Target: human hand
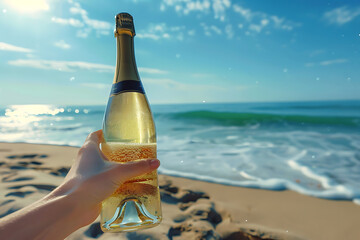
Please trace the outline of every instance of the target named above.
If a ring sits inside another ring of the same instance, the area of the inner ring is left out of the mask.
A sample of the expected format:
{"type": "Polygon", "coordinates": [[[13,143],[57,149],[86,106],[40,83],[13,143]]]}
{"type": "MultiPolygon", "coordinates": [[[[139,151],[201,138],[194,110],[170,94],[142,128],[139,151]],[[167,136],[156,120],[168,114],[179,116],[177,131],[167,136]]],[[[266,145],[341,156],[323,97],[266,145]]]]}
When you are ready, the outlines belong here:
{"type": "Polygon", "coordinates": [[[156,170],[160,164],[158,159],[150,159],[119,164],[119,163],[110,162],[102,152],[99,147],[99,144],[103,141],[102,130],[99,130],[90,134],[85,141],[84,145],[79,150],[77,158],[71,168],[65,179],[64,183],[51,194],[55,196],[64,195],[71,195],[78,205],[78,210],[81,210],[78,214],[78,219],[81,225],[85,225],[89,224],[95,220],[99,214],[101,209],[101,202],[111,195],[122,183],[131,178],[156,170]]]}

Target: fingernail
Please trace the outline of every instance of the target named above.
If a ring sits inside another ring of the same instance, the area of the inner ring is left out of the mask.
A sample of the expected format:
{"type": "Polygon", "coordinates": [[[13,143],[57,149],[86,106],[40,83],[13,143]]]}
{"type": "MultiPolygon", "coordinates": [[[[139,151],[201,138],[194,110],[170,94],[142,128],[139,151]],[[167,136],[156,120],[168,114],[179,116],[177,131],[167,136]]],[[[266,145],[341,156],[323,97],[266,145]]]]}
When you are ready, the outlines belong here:
{"type": "Polygon", "coordinates": [[[151,159],[149,163],[149,164],[151,167],[155,167],[159,166],[159,160],[155,159],[151,159]]]}

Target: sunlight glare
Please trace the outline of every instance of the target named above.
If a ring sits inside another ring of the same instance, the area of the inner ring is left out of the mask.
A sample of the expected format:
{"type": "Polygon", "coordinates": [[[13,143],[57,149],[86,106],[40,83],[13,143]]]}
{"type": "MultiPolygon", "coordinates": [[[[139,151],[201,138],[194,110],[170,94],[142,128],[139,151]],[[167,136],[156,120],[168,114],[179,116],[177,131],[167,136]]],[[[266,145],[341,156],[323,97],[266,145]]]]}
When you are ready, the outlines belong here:
{"type": "Polygon", "coordinates": [[[11,7],[20,12],[27,13],[31,13],[43,10],[44,11],[45,11],[49,10],[49,6],[46,0],[5,0],[6,3],[11,7]]]}
{"type": "Polygon", "coordinates": [[[49,105],[39,105],[35,104],[33,105],[13,105],[5,110],[5,117],[0,118],[0,122],[2,126],[5,126],[11,128],[16,128],[24,130],[32,127],[31,124],[41,121],[46,119],[46,115],[50,115],[54,116],[60,113],[64,112],[64,109],[49,105]]]}

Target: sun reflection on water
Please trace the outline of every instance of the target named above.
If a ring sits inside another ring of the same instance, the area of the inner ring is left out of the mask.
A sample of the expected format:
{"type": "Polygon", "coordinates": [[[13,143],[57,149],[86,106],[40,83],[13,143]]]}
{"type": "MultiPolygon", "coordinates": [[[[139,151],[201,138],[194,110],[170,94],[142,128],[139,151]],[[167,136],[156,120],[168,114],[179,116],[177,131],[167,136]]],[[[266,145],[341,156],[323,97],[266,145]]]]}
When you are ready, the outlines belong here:
{"type": "Polygon", "coordinates": [[[64,112],[64,108],[59,108],[55,106],[49,105],[43,105],[37,104],[39,105],[12,105],[5,109],[5,117],[0,117],[0,122],[3,127],[18,128],[24,129],[35,126],[35,127],[39,125],[38,122],[44,119],[44,116],[49,115],[54,116],[60,113],[64,112]]]}
{"type": "Polygon", "coordinates": [[[91,107],[73,106],[65,106],[42,104],[34,104],[32,105],[11,105],[3,107],[0,107],[0,142],[16,142],[39,143],[53,144],[62,145],[81,146],[84,140],[89,133],[98,129],[103,117],[103,112],[96,109],[104,109],[101,107],[95,107],[95,111],[91,110],[91,107]]]}

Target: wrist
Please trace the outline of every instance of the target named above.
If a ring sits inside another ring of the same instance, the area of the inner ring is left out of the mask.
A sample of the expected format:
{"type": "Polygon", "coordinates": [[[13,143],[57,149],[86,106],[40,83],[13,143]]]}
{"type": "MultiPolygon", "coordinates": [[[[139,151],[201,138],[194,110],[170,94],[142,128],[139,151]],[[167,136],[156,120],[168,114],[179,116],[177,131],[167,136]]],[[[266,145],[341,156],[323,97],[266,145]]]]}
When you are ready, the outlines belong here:
{"type": "Polygon", "coordinates": [[[50,194],[40,201],[40,205],[44,207],[45,217],[46,221],[50,222],[50,224],[46,226],[43,232],[43,239],[62,239],[66,238],[70,234],[83,226],[78,220],[78,210],[76,202],[71,194],[63,195],[58,196],[50,194]]]}
{"type": "Polygon", "coordinates": [[[86,199],[84,199],[84,187],[75,180],[67,180],[61,185],[43,199],[46,201],[57,201],[61,205],[64,210],[64,219],[68,219],[71,223],[71,226],[74,228],[73,231],[89,224],[96,220],[100,212],[100,205],[89,205],[89,201],[86,199]]]}
{"type": "Polygon", "coordinates": [[[0,224],[2,228],[0,232],[0,239],[51,239],[55,240],[59,239],[63,239],[79,228],[83,226],[81,222],[78,222],[79,209],[74,197],[70,194],[59,194],[58,196],[59,191],[54,191],[42,199],[4,218],[0,224]],[[19,226],[21,226],[21,231],[19,231],[19,226]]]}

